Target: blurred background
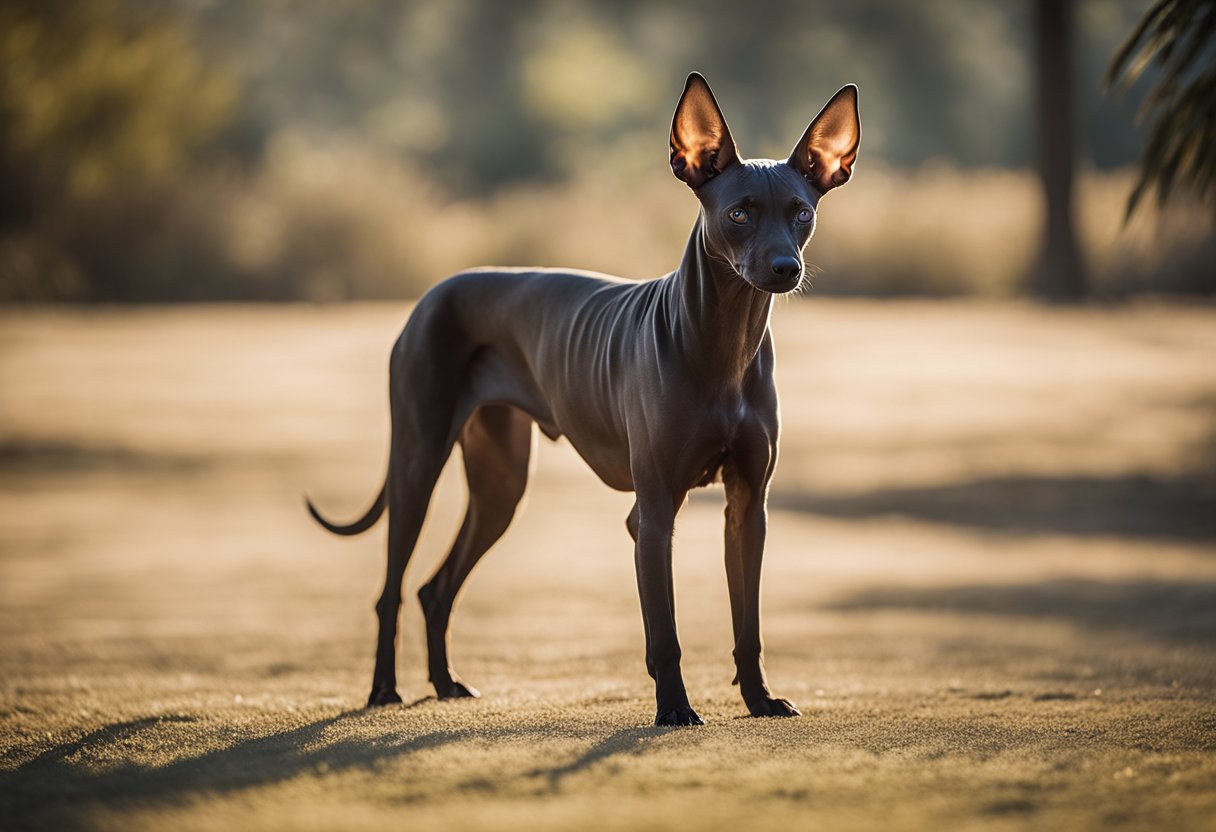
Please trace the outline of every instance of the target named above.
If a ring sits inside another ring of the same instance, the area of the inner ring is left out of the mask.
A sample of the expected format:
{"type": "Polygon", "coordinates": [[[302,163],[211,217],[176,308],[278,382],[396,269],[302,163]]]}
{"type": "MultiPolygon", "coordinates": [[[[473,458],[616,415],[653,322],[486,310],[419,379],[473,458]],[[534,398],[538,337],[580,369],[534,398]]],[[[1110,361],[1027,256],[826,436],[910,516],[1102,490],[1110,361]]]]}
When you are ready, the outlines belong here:
{"type": "MultiPolygon", "coordinates": [[[[672,269],[695,214],[695,201],[672,179],[666,162],[668,122],[688,70],[707,74],[745,156],[784,157],[817,109],[844,82],[860,84],[864,134],[858,176],[824,205],[820,235],[809,251],[816,293],[857,295],[1085,295],[1110,299],[1137,293],[1210,293],[1216,285],[1213,213],[1178,191],[1165,211],[1147,199],[1125,224],[1125,209],[1149,131],[1135,116],[1159,76],[1154,64],[1132,84],[1103,89],[1113,54],[1149,7],[1148,0],[855,2],[773,1],[759,9],[727,0],[648,2],[419,0],[328,3],[222,0],[11,0],[0,11],[0,299],[14,301],[324,300],[413,297],[452,271],[478,264],[576,265],[640,278],[672,269]],[[1037,284],[1045,224],[1044,172],[1057,187],[1074,184],[1067,241],[1052,244],[1072,286],[1056,293],[1037,284]],[[1036,152],[1037,126],[1055,121],[1044,137],[1045,155],[1036,152]]],[[[1191,67],[1203,69],[1210,47],[1191,67]]]]}

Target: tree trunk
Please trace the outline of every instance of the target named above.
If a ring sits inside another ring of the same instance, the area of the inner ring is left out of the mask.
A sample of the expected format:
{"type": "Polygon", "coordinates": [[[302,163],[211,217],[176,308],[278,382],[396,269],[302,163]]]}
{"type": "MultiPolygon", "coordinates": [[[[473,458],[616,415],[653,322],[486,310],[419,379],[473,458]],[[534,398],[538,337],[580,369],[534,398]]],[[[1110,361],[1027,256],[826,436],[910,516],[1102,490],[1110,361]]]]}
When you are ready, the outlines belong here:
{"type": "Polygon", "coordinates": [[[1054,302],[1074,301],[1084,296],[1086,289],[1084,269],[1073,226],[1072,203],[1074,169],[1073,0],[1035,0],[1035,25],[1037,52],[1037,133],[1039,169],[1045,198],[1046,218],[1043,243],[1039,258],[1030,278],[1030,291],[1036,296],[1054,302]]]}

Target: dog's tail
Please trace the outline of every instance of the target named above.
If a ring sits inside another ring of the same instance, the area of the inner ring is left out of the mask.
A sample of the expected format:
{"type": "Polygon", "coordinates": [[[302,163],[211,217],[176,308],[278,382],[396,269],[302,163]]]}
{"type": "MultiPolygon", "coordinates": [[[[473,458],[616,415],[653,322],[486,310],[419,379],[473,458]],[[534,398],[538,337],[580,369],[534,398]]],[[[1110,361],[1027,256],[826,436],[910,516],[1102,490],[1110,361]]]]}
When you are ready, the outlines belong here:
{"type": "Polygon", "coordinates": [[[305,498],[307,508],[311,515],[322,527],[335,534],[345,536],[354,536],[370,529],[381,518],[386,506],[387,479],[386,480],[373,504],[361,518],[347,525],[341,525],[333,523],[322,516],[309,498],[305,498]]]}

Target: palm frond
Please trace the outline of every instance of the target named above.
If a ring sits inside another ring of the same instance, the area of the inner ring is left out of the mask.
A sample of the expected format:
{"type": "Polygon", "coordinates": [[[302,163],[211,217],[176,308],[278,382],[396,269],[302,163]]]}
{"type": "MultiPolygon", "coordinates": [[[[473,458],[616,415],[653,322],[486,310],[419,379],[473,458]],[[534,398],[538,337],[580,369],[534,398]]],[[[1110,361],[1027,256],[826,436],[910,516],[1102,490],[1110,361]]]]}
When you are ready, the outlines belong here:
{"type": "Polygon", "coordinates": [[[1104,80],[1105,86],[1124,92],[1152,65],[1160,72],[1138,111],[1136,120],[1150,123],[1150,134],[1141,158],[1141,174],[1129,198],[1126,216],[1131,216],[1147,192],[1155,188],[1158,204],[1165,203],[1176,188],[1187,187],[1216,212],[1216,0],[1160,0],[1152,5],[1113,56],[1104,80]]]}

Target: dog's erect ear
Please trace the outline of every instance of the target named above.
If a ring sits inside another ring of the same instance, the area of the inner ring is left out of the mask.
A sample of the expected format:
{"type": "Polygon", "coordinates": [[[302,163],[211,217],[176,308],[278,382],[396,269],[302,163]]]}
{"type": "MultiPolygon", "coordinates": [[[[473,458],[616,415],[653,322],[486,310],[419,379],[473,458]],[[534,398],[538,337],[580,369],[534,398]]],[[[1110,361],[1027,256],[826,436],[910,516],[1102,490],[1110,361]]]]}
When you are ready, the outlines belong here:
{"type": "Polygon", "coordinates": [[[841,88],[824,107],[811,123],[793,150],[788,162],[823,193],[848,181],[858,152],[861,135],[857,86],[850,84],[841,88]]]}
{"type": "Polygon", "coordinates": [[[724,118],[705,79],[697,72],[690,74],[673,119],[670,141],[670,162],[674,174],[695,190],[738,160],[738,153],[724,118]]]}

